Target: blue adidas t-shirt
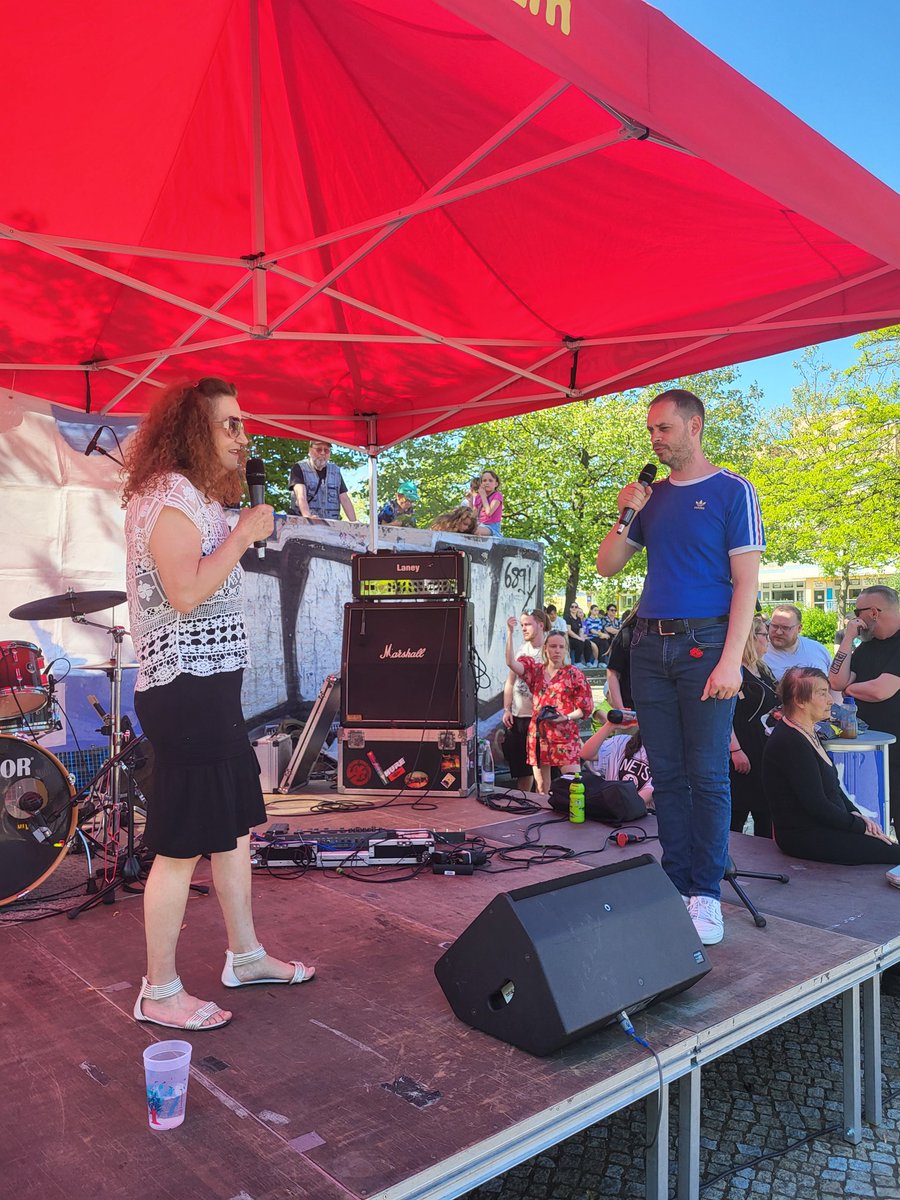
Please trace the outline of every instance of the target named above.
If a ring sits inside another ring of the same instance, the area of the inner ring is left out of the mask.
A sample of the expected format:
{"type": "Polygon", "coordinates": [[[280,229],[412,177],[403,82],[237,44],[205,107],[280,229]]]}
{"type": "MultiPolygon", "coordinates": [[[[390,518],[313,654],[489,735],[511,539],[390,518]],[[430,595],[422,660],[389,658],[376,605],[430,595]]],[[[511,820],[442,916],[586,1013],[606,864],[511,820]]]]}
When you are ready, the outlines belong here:
{"type": "Polygon", "coordinates": [[[730,555],[751,551],[762,551],[765,547],[763,524],[755,490],[748,480],[728,470],[718,470],[710,476],[677,483],[668,478],[654,484],[646,506],[633,519],[626,538],[632,546],[648,549],[648,572],[640,604],[640,616],[652,618],[696,618],[728,615],[732,597],[730,555]]]}

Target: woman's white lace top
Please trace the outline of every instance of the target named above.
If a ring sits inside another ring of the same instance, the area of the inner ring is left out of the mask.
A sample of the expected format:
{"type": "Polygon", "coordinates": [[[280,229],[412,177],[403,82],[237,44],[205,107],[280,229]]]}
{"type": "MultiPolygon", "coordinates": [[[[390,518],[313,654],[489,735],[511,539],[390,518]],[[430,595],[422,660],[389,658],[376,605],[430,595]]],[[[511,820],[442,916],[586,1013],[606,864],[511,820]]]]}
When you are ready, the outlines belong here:
{"type": "Polygon", "coordinates": [[[174,472],[160,477],[142,493],[131,498],[126,508],[125,524],[126,550],[126,582],[131,630],[139,665],[135,688],[139,691],[169,683],[180,673],[203,676],[232,671],[249,665],[242,604],[243,569],[237,564],[219,589],[186,615],[175,610],[166,597],[148,541],[164,507],[171,507],[185,514],[200,531],[202,556],[210,555],[228,536],[229,529],[221,503],[207,500],[187,478],[174,472]]]}

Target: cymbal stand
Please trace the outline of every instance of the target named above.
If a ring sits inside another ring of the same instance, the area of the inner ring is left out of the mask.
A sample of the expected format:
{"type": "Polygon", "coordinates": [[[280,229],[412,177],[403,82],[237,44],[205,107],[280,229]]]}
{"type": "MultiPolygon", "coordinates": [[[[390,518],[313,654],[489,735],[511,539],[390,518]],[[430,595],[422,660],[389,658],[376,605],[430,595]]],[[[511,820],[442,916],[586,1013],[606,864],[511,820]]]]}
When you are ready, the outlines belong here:
{"type": "Polygon", "coordinates": [[[121,792],[118,760],[124,745],[125,735],[121,722],[122,643],[128,632],[124,627],[116,625],[109,627],[97,622],[87,620],[83,614],[73,614],[72,620],[77,623],[103,629],[112,637],[114,647],[111,659],[112,664],[107,674],[110,681],[110,715],[108,734],[108,763],[115,763],[109,778],[110,805],[117,811],[121,792]]]}
{"type": "MultiPolygon", "coordinates": [[[[135,788],[133,771],[123,760],[130,756],[145,739],[143,734],[130,738],[125,746],[105,763],[89,785],[78,794],[89,794],[97,782],[108,772],[112,791],[112,780],[122,770],[126,771],[127,821],[127,839],[124,860],[117,853],[113,877],[97,890],[92,877],[88,885],[89,898],[67,912],[68,919],[74,920],[83,912],[102,902],[106,904],[114,903],[116,890],[120,887],[131,893],[138,893],[144,889],[132,885],[140,883],[142,868],[139,856],[135,852],[135,788]]],[[[110,805],[109,812],[114,818],[118,813],[119,809],[110,805]]],[[[92,838],[101,850],[103,845],[92,838]]]]}

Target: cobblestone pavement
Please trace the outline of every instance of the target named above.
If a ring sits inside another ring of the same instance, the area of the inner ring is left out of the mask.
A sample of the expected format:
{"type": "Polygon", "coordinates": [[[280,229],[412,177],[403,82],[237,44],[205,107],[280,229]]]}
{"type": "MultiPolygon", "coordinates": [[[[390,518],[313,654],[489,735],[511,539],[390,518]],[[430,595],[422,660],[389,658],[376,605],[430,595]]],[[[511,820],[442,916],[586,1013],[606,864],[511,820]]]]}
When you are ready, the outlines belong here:
{"type": "MultiPolygon", "coordinates": [[[[882,995],[884,1100],[884,1124],[877,1130],[864,1123],[861,1142],[855,1147],[842,1139],[841,1007],[835,1000],[761,1037],[703,1069],[702,1098],[701,1193],[703,1200],[750,1200],[762,1196],[800,1200],[852,1197],[900,1200],[900,982],[886,978],[882,995]],[[792,1148],[787,1148],[809,1136],[812,1140],[792,1148]]],[[[645,1195],[643,1151],[646,1131],[642,1101],[554,1147],[467,1194],[469,1200],[598,1200],[609,1197],[638,1200],[645,1195]]],[[[677,1088],[671,1088],[670,1130],[677,1130],[677,1088]]],[[[673,1131],[670,1146],[674,1156],[678,1139],[673,1131]]],[[[670,1178],[670,1196],[675,1197],[675,1175],[670,1178]]]]}

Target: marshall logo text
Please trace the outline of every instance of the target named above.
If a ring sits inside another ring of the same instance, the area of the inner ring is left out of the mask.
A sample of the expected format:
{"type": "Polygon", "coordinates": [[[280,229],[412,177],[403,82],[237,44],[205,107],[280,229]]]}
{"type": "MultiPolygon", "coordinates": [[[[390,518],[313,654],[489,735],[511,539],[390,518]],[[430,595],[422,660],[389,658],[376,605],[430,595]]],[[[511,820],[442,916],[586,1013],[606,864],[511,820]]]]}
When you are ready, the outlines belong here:
{"type": "Polygon", "coordinates": [[[401,650],[395,650],[392,643],[387,643],[383,651],[379,657],[382,659],[420,659],[424,657],[426,653],[426,649],[424,646],[417,649],[408,648],[401,650]]]}

